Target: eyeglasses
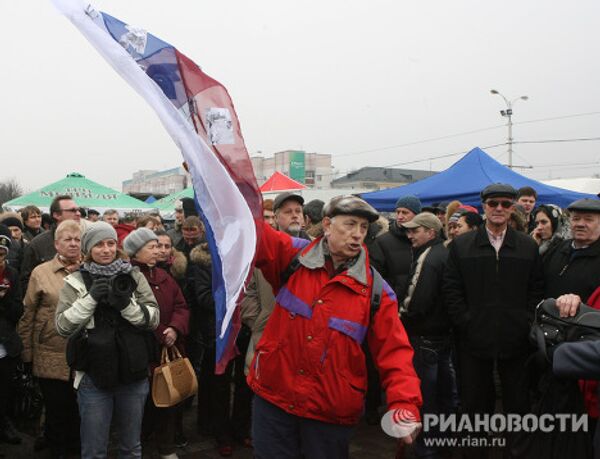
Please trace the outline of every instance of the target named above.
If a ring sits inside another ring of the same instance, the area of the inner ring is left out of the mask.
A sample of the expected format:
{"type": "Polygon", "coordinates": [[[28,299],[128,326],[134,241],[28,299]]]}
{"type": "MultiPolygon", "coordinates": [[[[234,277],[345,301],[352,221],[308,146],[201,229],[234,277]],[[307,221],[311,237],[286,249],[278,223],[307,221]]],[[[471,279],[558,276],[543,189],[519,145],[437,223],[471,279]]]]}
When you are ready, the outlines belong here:
{"type": "Polygon", "coordinates": [[[488,200],[487,202],[486,200],[486,205],[492,208],[495,208],[499,206],[499,205],[505,209],[507,209],[513,206],[513,201],[505,201],[507,200],[502,201],[492,200],[488,200]]]}
{"type": "Polygon", "coordinates": [[[81,209],[77,207],[73,208],[67,209],[60,209],[61,212],[70,212],[74,213],[81,212],[81,209]]]}

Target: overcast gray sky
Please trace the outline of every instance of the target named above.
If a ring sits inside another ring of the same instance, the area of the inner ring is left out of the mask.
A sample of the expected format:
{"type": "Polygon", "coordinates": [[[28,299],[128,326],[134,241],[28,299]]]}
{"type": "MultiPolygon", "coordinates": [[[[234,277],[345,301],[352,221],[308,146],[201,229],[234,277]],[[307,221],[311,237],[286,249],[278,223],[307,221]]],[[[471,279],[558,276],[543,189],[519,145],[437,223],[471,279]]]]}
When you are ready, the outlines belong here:
{"type": "MultiPolygon", "coordinates": [[[[519,122],[600,111],[599,2],[594,0],[466,1],[302,0],[215,1],[99,0],[93,5],[129,24],[139,26],[175,46],[228,88],[236,107],[249,152],[269,154],[286,148],[334,154],[334,168],[343,172],[366,165],[384,166],[424,159],[505,142],[507,132],[498,110],[506,107],[502,99],[489,93],[492,87],[512,98],[527,94],[530,99],[514,105],[515,141],[600,137],[600,114],[523,124],[519,122]],[[496,126],[481,132],[407,146],[401,145],[496,126]]],[[[30,191],[77,170],[93,180],[117,188],[138,169],[165,169],[181,164],[181,155],[147,104],[118,76],[68,21],[55,12],[49,0],[25,1],[0,1],[0,35],[3,45],[0,73],[0,149],[3,158],[0,179],[14,177],[30,191]]],[[[582,176],[600,173],[600,141],[515,145],[515,164],[536,166],[518,171],[537,179],[582,176]]],[[[409,164],[403,167],[442,170],[461,156],[409,164]]],[[[506,146],[485,150],[506,164],[506,146]]]]}

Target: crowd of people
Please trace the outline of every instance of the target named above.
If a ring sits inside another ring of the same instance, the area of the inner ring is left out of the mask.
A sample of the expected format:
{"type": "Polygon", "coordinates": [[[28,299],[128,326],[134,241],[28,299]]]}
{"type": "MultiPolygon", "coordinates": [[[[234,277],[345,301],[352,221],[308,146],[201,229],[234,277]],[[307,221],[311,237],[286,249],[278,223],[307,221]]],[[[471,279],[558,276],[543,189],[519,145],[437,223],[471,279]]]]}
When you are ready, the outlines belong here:
{"type": "MultiPolygon", "coordinates": [[[[441,433],[421,428],[423,414],[530,413],[539,390],[539,374],[529,368],[535,348],[528,337],[536,306],[544,298],[554,298],[562,317],[575,316],[581,303],[600,304],[600,199],[580,199],[564,209],[549,203],[538,205],[536,190],[494,183],[481,191],[481,209],[455,201],[425,207],[416,196],[401,196],[392,215],[382,215],[358,196],[340,196],[326,203],[286,192],[264,202],[256,265],[240,306],[242,326],[235,343],[239,352],[222,374],[215,374],[216,330],[211,254],[193,200],[185,199],[176,206],[174,222],[168,224],[157,214],[121,215],[115,210],[82,209],[68,194],[55,197],[46,216],[35,205],[0,214],[0,441],[17,445],[23,440],[15,427],[14,395],[17,372],[34,378],[43,397],[44,421],[35,448],[47,448],[52,457],[107,457],[111,428],[117,433],[119,457],[141,457],[142,444],[154,444],[160,457],[175,458],[188,439],[181,418],[191,399],[169,408],[156,408],[151,398],[152,371],[158,364],[159,349],[174,347],[190,359],[198,378],[196,430],[214,438],[220,456],[230,456],[235,448],[253,448],[256,458],[346,458],[354,428],[362,418],[374,425],[391,412],[399,448],[412,444],[416,457],[445,457],[453,451],[426,442],[441,433]]],[[[572,378],[599,376],[577,364],[582,360],[576,348],[554,353],[555,365],[572,369],[572,378]]],[[[526,457],[514,438],[508,435],[507,457],[526,457]]],[[[465,448],[466,457],[485,457],[490,452],[483,448],[465,448]]],[[[600,356],[600,347],[582,350],[587,359],[600,356]]],[[[594,424],[599,412],[596,405],[589,410],[594,424]]]]}

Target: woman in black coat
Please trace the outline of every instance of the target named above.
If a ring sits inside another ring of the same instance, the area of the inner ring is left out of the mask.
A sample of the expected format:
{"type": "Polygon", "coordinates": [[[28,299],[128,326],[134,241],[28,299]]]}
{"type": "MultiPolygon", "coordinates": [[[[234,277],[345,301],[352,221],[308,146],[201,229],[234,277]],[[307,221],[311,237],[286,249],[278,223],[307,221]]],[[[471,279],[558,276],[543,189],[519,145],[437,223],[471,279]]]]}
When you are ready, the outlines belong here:
{"type": "Polygon", "coordinates": [[[8,265],[7,260],[12,242],[10,235],[10,231],[7,226],[0,224],[0,440],[8,443],[19,444],[21,440],[8,417],[8,406],[11,395],[11,391],[19,355],[22,349],[22,343],[16,331],[16,326],[23,312],[22,296],[18,280],[18,273],[15,269],[8,265]]]}

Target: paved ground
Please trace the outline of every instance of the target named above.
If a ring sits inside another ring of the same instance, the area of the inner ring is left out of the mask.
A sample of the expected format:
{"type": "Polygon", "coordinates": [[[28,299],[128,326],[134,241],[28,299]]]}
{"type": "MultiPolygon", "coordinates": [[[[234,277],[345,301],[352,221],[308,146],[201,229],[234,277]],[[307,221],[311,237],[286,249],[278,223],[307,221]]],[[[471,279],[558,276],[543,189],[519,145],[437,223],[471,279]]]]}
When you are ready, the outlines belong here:
{"type": "MultiPolygon", "coordinates": [[[[395,441],[384,434],[379,426],[369,426],[363,422],[358,427],[351,448],[351,458],[358,459],[395,458],[395,441]]],[[[195,433],[195,406],[194,409],[188,409],[184,416],[184,423],[185,433],[189,441],[188,446],[177,451],[179,458],[210,459],[221,458],[212,439],[195,433]]],[[[0,454],[9,459],[32,458],[44,459],[49,457],[48,451],[34,452],[33,447],[34,439],[32,426],[21,426],[21,430],[29,432],[23,434],[23,445],[16,446],[0,444],[0,454]]],[[[239,445],[235,449],[232,458],[237,459],[252,459],[252,450],[239,445]]],[[[144,457],[153,459],[159,457],[153,444],[150,442],[144,446],[144,457]]],[[[115,453],[109,457],[116,457],[115,453]]]]}

